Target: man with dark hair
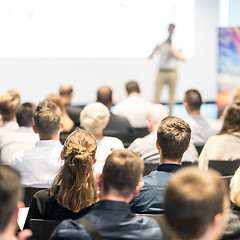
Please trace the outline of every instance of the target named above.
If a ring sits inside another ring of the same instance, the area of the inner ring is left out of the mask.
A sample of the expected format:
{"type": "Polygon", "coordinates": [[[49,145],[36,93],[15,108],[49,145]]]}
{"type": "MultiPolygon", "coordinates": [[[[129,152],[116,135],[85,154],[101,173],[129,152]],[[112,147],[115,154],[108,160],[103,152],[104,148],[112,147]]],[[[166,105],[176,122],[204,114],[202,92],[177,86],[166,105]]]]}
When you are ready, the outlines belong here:
{"type": "MultiPolygon", "coordinates": [[[[21,202],[23,197],[23,193],[20,182],[20,176],[18,172],[13,169],[9,166],[0,165],[0,239],[9,240],[13,240],[17,239],[15,235],[16,234],[17,222],[19,208],[24,206],[24,202],[21,202]]],[[[31,230],[23,230],[19,235],[19,239],[25,240],[32,235],[31,230]]]]}
{"type": "Polygon", "coordinates": [[[60,95],[63,103],[65,106],[67,112],[69,116],[74,122],[74,123],[76,127],[80,126],[80,122],[79,121],[80,115],[82,108],[80,107],[73,106],[71,105],[73,94],[73,88],[71,84],[67,82],[60,84],[59,93],[60,95]]]}
{"type": "Polygon", "coordinates": [[[184,97],[184,101],[183,103],[189,115],[185,120],[187,121],[190,126],[192,131],[192,135],[191,139],[193,144],[195,144],[195,146],[203,146],[208,138],[213,135],[220,131],[220,128],[216,127],[218,126],[217,124],[213,125],[214,124],[209,121],[208,121],[201,117],[200,113],[200,109],[203,102],[200,94],[199,91],[195,90],[196,89],[191,89],[186,92],[184,97]]]}
{"type": "Polygon", "coordinates": [[[134,128],[139,128],[146,127],[147,114],[152,103],[144,99],[140,96],[140,90],[137,82],[135,81],[130,81],[126,83],[126,88],[127,98],[121,102],[117,103],[114,109],[114,113],[121,116],[126,117],[134,128]]]}
{"type": "Polygon", "coordinates": [[[108,123],[106,127],[103,131],[103,134],[106,136],[110,136],[127,135],[131,135],[133,131],[133,130],[127,118],[119,116],[114,114],[110,111],[113,104],[112,93],[112,91],[110,87],[108,86],[103,86],[99,88],[97,92],[97,102],[99,102],[103,104],[109,109],[110,113],[110,118],[108,123]]]}
{"type": "Polygon", "coordinates": [[[20,127],[19,128],[15,130],[5,134],[2,136],[0,136],[0,158],[2,163],[11,165],[12,158],[15,153],[19,151],[28,149],[29,148],[34,147],[39,138],[37,134],[35,134],[32,128],[33,122],[34,107],[36,107],[31,103],[27,102],[22,104],[18,107],[16,114],[17,121],[20,127]]]}
{"type": "Polygon", "coordinates": [[[35,146],[29,149],[22,151],[18,152],[13,156],[12,161],[12,166],[21,173],[22,181],[22,185],[26,187],[27,186],[43,188],[48,188],[51,184],[51,182],[60,168],[64,162],[60,159],[60,155],[62,148],[62,146],[59,140],[59,135],[63,128],[63,125],[60,121],[61,115],[61,111],[59,107],[53,102],[49,100],[46,100],[41,102],[36,106],[34,114],[34,120],[33,129],[35,133],[39,134],[40,141],[37,142],[35,146]]]}
{"type": "Polygon", "coordinates": [[[220,239],[227,222],[227,210],[230,206],[228,190],[225,182],[221,178],[220,174],[212,170],[207,172],[203,172],[194,167],[193,167],[180,170],[172,176],[166,188],[164,204],[165,214],[168,223],[172,230],[173,240],[190,240],[194,239],[209,240],[209,239],[214,240],[220,239]]]}
{"type": "Polygon", "coordinates": [[[143,177],[142,180],[144,184],[139,196],[134,198],[130,205],[133,212],[140,213],[163,213],[163,197],[165,188],[168,181],[173,172],[181,168],[181,163],[182,157],[184,153],[188,148],[191,136],[191,130],[188,124],[184,121],[176,117],[168,116],[162,120],[158,128],[156,146],[159,152],[160,158],[160,163],[157,167],[153,169],[149,175],[143,177]]]}
{"type": "Polygon", "coordinates": [[[125,149],[123,150],[116,150],[110,155],[108,157],[104,166],[102,174],[99,179],[98,183],[100,190],[100,201],[94,205],[91,211],[85,215],[84,219],[80,219],[80,221],[68,220],[63,221],[57,228],[52,235],[50,239],[53,240],[81,239],[90,240],[91,238],[88,231],[82,226],[85,225],[82,221],[86,220],[92,225],[96,232],[100,235],[102,239],[161,239],[161,231],[158,225],[154,220],[147,217],[133,214],[128,205],[132,198],[138,194],[142,186],[142,182],[139,180],[143,170],[143,162],[138,156],[138,155],[129,150],[125,149]]]}
{"type": "Polygon", "coordinates": [[[17,95],[15,91],[9,91],[1,96],[0,99],[0,114],[2,118],[3,123],[2,124],[0,127],[0,136],[4,135],[6,133],[16,129],[19,127],[16,120],[16,111],[20,103],[20,99],[19,95],[17,95]]]}

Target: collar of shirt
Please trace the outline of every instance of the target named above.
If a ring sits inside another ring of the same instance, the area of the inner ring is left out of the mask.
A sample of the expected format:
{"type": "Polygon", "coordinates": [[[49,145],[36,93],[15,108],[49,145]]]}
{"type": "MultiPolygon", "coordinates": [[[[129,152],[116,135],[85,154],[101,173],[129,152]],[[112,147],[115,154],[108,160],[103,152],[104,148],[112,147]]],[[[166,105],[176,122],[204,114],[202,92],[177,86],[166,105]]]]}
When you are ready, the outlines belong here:
{"type": "Polygon", "coordinates": [[[171,173],[172,172],[176,171],[182,167],[180,164],[160,164],[162,165],[158,165],[156,169],[158,171],[162,171],[171,173]]]}
{"type": "Polygon", "coordinates": [[[36,143],[36,147],[50,147],[61,146],[61,144],[59,140],[41,140],[36,143]]]}

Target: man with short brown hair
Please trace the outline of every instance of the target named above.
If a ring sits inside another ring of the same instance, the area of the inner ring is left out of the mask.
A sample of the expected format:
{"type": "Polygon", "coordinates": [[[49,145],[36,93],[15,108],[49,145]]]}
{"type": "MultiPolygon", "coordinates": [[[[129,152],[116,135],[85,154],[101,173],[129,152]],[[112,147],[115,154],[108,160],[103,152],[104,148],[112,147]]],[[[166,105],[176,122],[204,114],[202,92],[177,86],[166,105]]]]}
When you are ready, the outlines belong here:
{"type": "Polygon", "coordinates": [[[221,178],[220,174],[212,170],[205,172],[200,171],[197,167],[193,167],[180,170],[172,176],[166,188],[164,204],[165,214],[167,220],[173,232],[173,240],[190,240],[194,239],[209,240],[216,240],[220,238],[227,223],[226,211],[229,207],[229,197],[226,183],[221,178]]]}
{"type": "Polygon", "coordinates": [[[140,213],[163,213],[163,196],[166,185],[172,173],[181,168],[181,161],[183,153],[187,150],[190,141],[191,135],[191,130],[188,124],[184,121],[176,117],[168,116],[162,120],[158,128],[156,146],[159,152],[160,158],[160,163],[157,167],[153,169],[149,175],[143,177],[142,180],[144,184],[143,188],[142,188],[138,197],[134,198],[130,205],[133,212],[140,213]]]}
{"type": "MultiPolygon", "coordinates": [[[[122,150],[116,150],[110,155],[108,157],[104,166],[103,171],[98,183],[100,190],[100,201],[95,204],[90,212],[83,217],[93,226],[93,227],[97,233],[103,239],[119,239],[126,240],[133,239],[148,240],[161,239],[162,233],[156,221],[145,216],[136,215],[132,213],[128,205],[128,204],[134,196],[137,196],[143,184],[139,180],[143,170],[143,163],[137,154],[129,150],[126,149],[122,150]]],[[[79,222],[72,220],[65,220],[59,225],[50,238],[52,240],[62,240],[73,239],[77,240],[84,239],[86,240],[95,239],[90,237],[89,232],[79,222]]]]}
{"type": "Polygon", "coordinates": [[[0,136],[4,135],[6,133],[16,129],[19,127],[16,120],[16,112],[18,107],[20,103],[20,99],[19,95],[15,94],[12,94],[13,91],[9,91],[1,96],[0,99],[0,114],[2,118],[3,122],[3,123],[0,127],[0,136]]]}
{"type": "Polygon", "coordinates": [[[35,109],[34,116],[34,120],[33,129],[36,134],[39,134],[39,140],[34,147],[23,151],[18,152],[13,156],[12,163],[13,167],[20,172],[22,179],[22,183],[24,187],[30,186],[33,187],[46,188],[50,187],[52,181],[63,163],[60,157],[62,146],[59,140],[59,135],[63,128],[63,124],[60,122],[61,115],[61,111],[59,107],[53,102],[49,100],[46,100],[39,103],[35,109]]]}

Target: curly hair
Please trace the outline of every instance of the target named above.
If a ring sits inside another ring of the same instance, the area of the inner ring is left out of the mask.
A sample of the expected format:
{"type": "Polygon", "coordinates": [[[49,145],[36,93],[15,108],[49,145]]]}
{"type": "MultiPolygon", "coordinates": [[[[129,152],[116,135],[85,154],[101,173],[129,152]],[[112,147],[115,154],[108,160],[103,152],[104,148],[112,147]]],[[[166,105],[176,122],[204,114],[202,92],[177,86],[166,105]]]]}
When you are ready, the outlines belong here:
{"type": "Polygon", "coordinates": [[[93,172],[93,164],[97,146],[96,140],[94,136],[90,133],[80,129],[76,129],[73,133],[71,133],[67,139],[64,144],[63,152],[63,156],[65,163],[56,177],[50,189],[50,193],[58,202],[62,206],[72,211],[73,212],[77,212],[84,208],[88,207],[97,201],[97,189],[95,180],[93,172]]]}

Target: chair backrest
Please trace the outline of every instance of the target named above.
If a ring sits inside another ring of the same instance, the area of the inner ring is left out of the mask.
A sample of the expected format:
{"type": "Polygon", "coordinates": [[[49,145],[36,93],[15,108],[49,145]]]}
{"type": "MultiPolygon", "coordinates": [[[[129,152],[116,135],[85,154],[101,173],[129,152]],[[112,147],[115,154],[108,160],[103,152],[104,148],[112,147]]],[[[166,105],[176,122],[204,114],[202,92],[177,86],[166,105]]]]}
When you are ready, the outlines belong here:
{"type": "Polygon", "coordinates": [[[144,176],[148,175],[152,170],[154,168],[160,164],[158,163],[150,163],[146,162],[144,163],[144,167],[143,176],[144,176]]]}
{"type": "Polygon", "coordinates": [[[33,237],[32,235],[31,240],[48,240],[50,237],[55,228],[57,227],[60,222],[61,221],[51,220],[35,219],[31,219],[30,221],[29,228],[33,233],[33,237]]]}
{"type": "Polygon", "coordinates": [[[182,166],[182,167],[195,166],[197,166],[197,161],[193,162],[189,161],[183,161],[181,162],[182,166]]]}
{"type": "Polygon", "coordinates": [[[216,170],[221,173],[222,176],[227,176],[234,175],[235,172],[238,168],[240,164],[240,160],[227,161],[217,160],[209,160],[209,168],[212,168],[216,170]]]}
{"type": "Polygon", "coordinates": [[[161,229],[162,233],[162,240],[171,240],[172,238],[171,234],[171,230],[167,223],[166,218],[165,220],[165,215],[163,214],[138,214],[140,215],[150,217],[156,220],[158,223],[161,229]]]}
{"type": "Polygon", "coordinates": [[[25,187],[24,190],[24,203],[26,207],[30,206],[31,201],[34,194],[39,191],[42,190],[47,189],[45,188],[41,188],[29,187],[25,187]]]}

